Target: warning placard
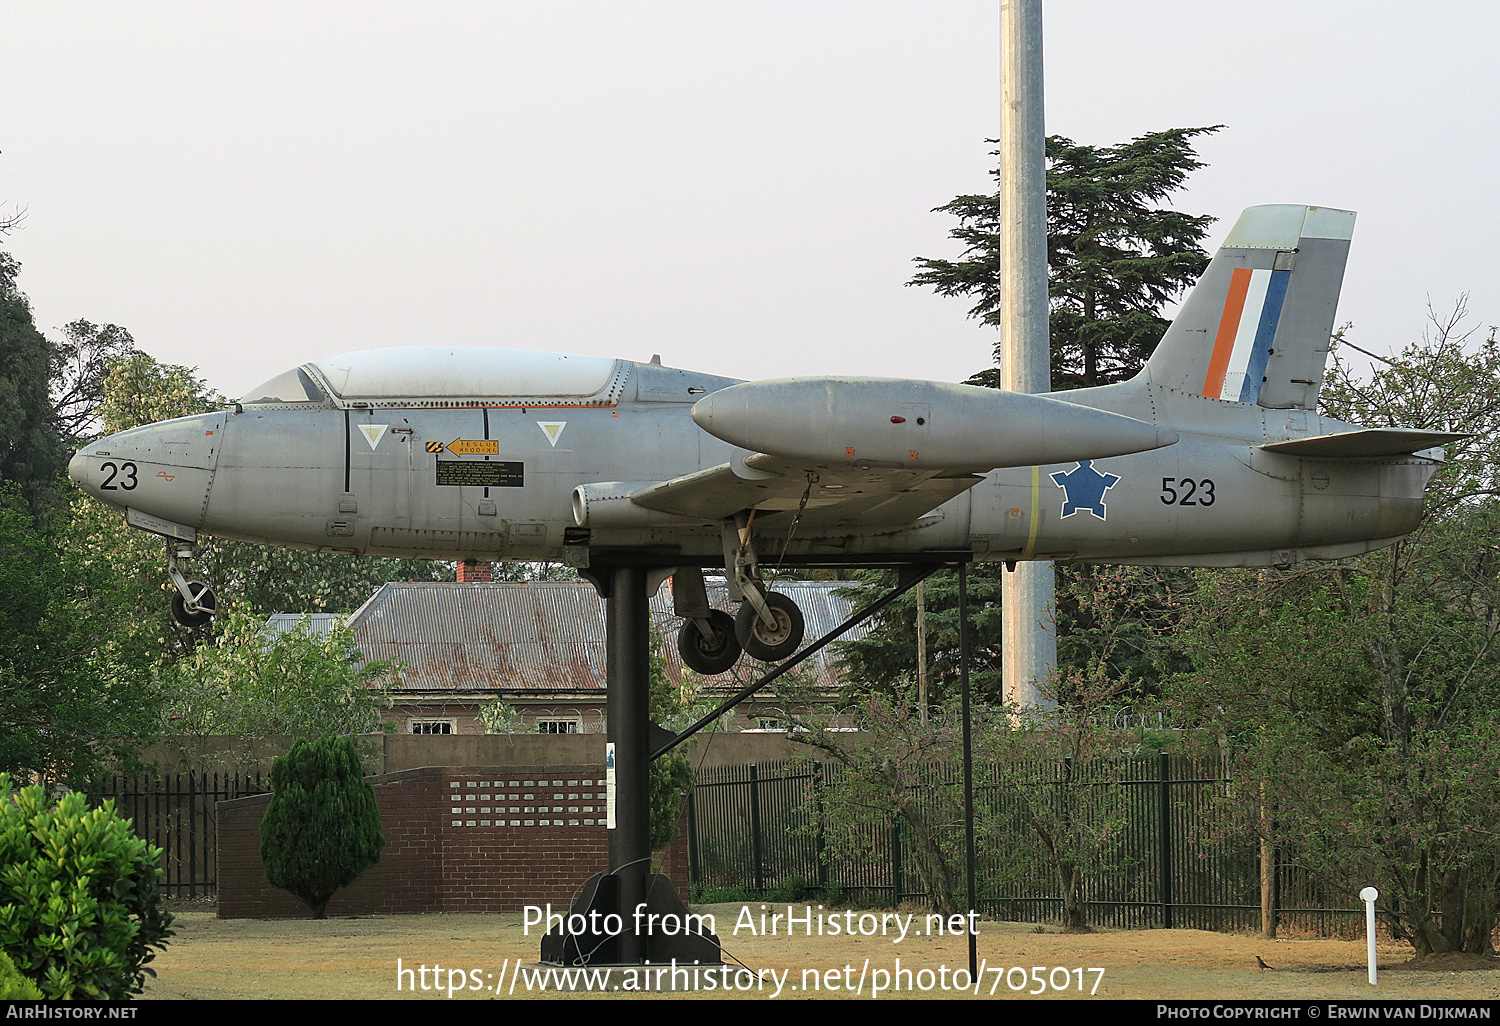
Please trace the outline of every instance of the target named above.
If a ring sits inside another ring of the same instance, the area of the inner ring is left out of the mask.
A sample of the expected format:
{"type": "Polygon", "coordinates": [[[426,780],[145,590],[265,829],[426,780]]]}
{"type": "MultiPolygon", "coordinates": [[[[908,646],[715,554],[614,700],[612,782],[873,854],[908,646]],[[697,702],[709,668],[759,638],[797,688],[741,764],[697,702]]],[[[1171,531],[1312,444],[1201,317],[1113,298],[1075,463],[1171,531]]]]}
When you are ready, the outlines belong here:
{"type": "Polygon", "coordinates": [[[452,460],[437,460],[436,465],[436,485],[441,486],[501,487],[524,487],[524,461],[503,461],[475,462],[452,460]]]}
{"type": "Polygon", "coordinates": [[[499,454],[499,440],[482,440],[457,438],[445,447],[456,455],[488,455],[493,456],[499,454]]]}

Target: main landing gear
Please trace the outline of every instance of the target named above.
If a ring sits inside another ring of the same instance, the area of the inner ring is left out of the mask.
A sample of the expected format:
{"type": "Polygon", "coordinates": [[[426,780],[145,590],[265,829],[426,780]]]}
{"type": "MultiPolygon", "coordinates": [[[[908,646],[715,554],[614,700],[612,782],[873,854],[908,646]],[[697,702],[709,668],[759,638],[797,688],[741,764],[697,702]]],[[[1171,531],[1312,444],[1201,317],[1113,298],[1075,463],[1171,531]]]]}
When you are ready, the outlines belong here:
{"type": "Polygon", "coordinates": [[[172,616],[177,623],[188,628],[197,628],[207,625],[212,619],[216,611],[216,598],[211,588],[203,582],[185,578],[180,561],[191,558],[198,553],[192,546],[168,538],[167,545],[168,561],[167,570],[176,591],[171,600],[172,616]]]}
{"type": "Polygon", "coordinates": [[[723,532],[727,581],[731,600],[742,603],[735,615],[710,608],[700,568],[679,566],[673,578],[674,611],[686,620],[678,634],[679,651],[686,666],[704,675],[720,674],[734,666],[742,652],[765,662],[778,662],[791,656],[803,642],[805,625],[802,611],[790,597],[767,590],[760,573],[747,513],[725,522],[723,532]]]}

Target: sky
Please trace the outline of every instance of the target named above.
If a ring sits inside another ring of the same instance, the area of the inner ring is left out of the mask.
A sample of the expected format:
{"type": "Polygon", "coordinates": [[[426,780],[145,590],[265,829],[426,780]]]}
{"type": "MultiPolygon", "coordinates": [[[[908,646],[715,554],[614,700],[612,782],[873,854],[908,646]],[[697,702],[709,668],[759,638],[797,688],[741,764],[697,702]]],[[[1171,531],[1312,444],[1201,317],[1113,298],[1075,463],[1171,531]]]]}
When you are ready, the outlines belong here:
{"type": "MultiPolygon", "coordinates": [[[[989,364],[997,332],[966,319],[967,303],[908,286],[915,257],[957,257],[952,218],[931,210],[960,194],[993,191],[988,140],[999,133],[998,0],[566,0],[400,3],[341,0],[174,2],[8,0],[0,9],[0,211],[27,215],[0,247],[17,257],[39,327],[52,334],[75,319],[123,325],[158,360],[197,367],[210,385],[232,397],[294,365],[339,352],[397,345],[487,345],[645,359],[742,378],[845,373],[960,380],[989,364]]],[[[1045,0],[1046,131],[1093,145],[1111,145],[1154,130],[1224,124],[1198,146],[1204,167],[1172,201],[1179,210],[1216,216],[1211,249],[1246,205],[1311,202],[1360,212],[1338,317],[1364,349],[1393,353],[1467,292],[1472,325],[1500,323],[1500,214],[1490,188],[1500,156],[1492,44],[1500,35],[1500,4],[1272,1],[1239,6],[1192,0],[1045,0]]]]}

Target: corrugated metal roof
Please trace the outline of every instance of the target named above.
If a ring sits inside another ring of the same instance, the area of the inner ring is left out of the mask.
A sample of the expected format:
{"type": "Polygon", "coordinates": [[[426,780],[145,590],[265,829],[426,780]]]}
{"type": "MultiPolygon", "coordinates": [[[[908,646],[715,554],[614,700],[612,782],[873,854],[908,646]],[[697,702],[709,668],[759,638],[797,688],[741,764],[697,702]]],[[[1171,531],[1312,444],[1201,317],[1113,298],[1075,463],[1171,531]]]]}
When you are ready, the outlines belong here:
{"type": "MultiPolygon", "coordinates": [[[[394,660],[406,664],[401,691],[602,691],[605,683],[605,604],[591,585],[583,582],[539,582],[453,583],[415,582],[384,584],[351,618],[356,643],[370,660],[394,660]]],[[[852,582],[776,581],[773,588],[793,598],[805,613],[807,639],[815,640],[842,623],[849,616],[850,602],[832,593],[852,582]]],[[[678,680],[683,670],[674,639],[682,621],[671,613],[671,593],[665,586],[651,599],[653,621],[662,631],[669,676],[678,680]]],[[[800,668],[818,688],[837,684],[834,655],[825,649],[800,668]]],[[[750,664],[742,661],[740,669],[706,679],[709,687],[739,687],[750,679],[750,664]]],[[[725,584],[709,581],[709,601],[718,609],[727,606],[725,584]]],[[[844,637],[862,637],[868,629],[862,624],[844,637]]]]}
{"type": "Polygon", "coordinates": [[[328,613],[276,613],[269,616],[266,631],[272,637],[293,632],[306,622],[310,635],[319,638],[326,638],[330,633],[334,623],[344,618],[338,614],[328,613]]]}

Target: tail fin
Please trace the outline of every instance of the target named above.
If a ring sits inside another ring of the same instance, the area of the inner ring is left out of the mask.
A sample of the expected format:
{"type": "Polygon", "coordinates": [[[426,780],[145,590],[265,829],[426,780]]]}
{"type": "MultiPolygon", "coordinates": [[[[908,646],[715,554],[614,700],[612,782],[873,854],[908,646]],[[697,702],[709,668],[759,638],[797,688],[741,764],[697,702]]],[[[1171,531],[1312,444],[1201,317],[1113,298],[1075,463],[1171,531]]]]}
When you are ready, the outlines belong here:
{"type": "Polygon", "coordinates": [[[1316,405],[1356,214],[1332,208],[1295,205],[1266,205],[1245,209],[1147,363],[1146,372],[1152,382],[1197,395],[1277,409],[1310,409],[1316,405]]]}

